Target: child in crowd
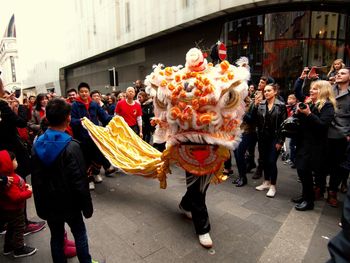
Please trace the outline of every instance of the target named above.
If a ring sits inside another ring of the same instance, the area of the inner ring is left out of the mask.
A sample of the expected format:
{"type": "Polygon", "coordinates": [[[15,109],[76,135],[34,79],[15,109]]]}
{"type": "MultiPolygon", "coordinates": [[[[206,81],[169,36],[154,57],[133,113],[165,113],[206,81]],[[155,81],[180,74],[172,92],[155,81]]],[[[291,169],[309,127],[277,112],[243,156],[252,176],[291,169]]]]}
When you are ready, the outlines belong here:
{"type": "Polygon", "coordinates": [[[24,245],[25,218],[24,213],[25,200],[32,196],[32,189],[30,185],[25,183],[23,179],[14,172],[18,165],[14,154],[3,149],[0,153],[0,174],[13,178],[12,183],[6,187],[1,187],[0,192],[0,217],[1,221],[7,222],[7,232],[6,230],[3,254],[8,255],[12,254],[16,258],[33,255],[38,249],[31,247],[24,245]]]}
{"type": "Polygon", "coordinates": [[[32,163],[32,180],[35,205],[38,216],[47,221],[51,234],[51,239],[50,243],[53,262],[67,262],[65,251],[65,222],[69,225],[75,240],[76,250],[79,262],[97,262],[92,260],[89,250],[87,234],[82,215],[86,218],[90,218],[93,213],[93,208],[86,175],[85,161],[79,143],[66,133],[66,129],[70,122],[71,105],[60,99],[53,99],[48,104],[46,108],[46,116],[49,126],[45,133],[38,138],[34,144],[33,148],[32,163]]]}
{"type": "MultiPolygon", "coordinates": [[[[284,163],[284,164],[288,164],[292,167],[290,168],[295,168],[295,154],[296,150],[295,139],[291,138],[287,138],[285,143],[287,150],[286,152],[288,153],[289,157],[284,163]]],[[[290,94],[288,97],[287,102],[287,106],[286,104],[287,109],[287,113],[288,117],[292,116],[295,112],[297,107],[297,103],[298,101],[295,95],[296,94],[290,94]]]]}

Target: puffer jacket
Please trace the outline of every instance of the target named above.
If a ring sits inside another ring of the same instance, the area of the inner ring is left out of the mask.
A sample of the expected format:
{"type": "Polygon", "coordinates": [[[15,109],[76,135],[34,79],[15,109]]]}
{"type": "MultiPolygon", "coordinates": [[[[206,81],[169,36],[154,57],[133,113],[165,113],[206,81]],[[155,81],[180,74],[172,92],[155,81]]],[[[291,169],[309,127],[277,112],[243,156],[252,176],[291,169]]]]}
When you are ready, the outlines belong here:
{"type": "Polygon", "coordinates": [[[99,120],[103,126],[107,125],[112,118],[113,117],[109,115],[95,102],[90,100],[87,108],[84,103],[78,97],[75,102],[73,102],[72,106],[71,117],[71,121],[70,125],[72,128],[74,138],[82,142],[87,140],[91,140],[87,130],[82,126],[81,122],[81,118],[86,117],[96,125],[99,125],[99,120]]]}
{"type": "Polygon", "coordinates": [[[82,212],[86,218],[91,217],[93,212],[92,202],[88,186],[88,182],[84,158],[78,142],[74,140],[66,133],[48,129],[45,133],[38,138],[33,147],[32,158],[32,183],[36,210],[39,217],[46,220],[50,218],[66,218],[82,212]]]}
{"type": "Polygon", "coordinates": [[[32,192],[26,186],[24,179],[17,175],[14,171],[13,163],[7,150],[2,150],[0,153],[0,174],[7,176],[13,177],[13,181],[10,186],[6,187],[1,187],[0,192],[0,206],[2,210],[17,210],[25,207],[25,200],[32,196],[32,192]]]}
{"type": "Polygon", "coordinates": [[[347,93],[339,94],[339,89],[337,85],[336,84],[333,88],[335,96],[336,96],[336,106],[335,117],[331,124],[331,125],[328,131],[328,138],[336,139],[340,139],[350,135],[350,87],[348,87],[347,93]]]}

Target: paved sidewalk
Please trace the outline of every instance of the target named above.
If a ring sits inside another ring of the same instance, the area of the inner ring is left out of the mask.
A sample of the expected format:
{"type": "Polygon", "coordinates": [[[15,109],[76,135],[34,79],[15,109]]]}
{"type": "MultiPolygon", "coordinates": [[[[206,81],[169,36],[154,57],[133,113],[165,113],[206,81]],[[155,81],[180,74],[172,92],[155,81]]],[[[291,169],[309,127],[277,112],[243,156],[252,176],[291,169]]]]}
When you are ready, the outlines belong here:
{"type": "MultiPolygon", "coordinates": [[[[211,234],[214,244],[213,249],[208,250],[200,247],[191,221],[182,216],[177,208],[185,189],[184,172],[178,168],[173,168],[173,174],[169,175],[167,190],[160,189],[158,181],[118,174],[111,178],[104,178],[104,182],[96,186],[96,190],[92,192],[95,212],[92,218],[86,221],[88,231],[91,253],[95,259],[106,259],[108,263],[142,262],[237,262],[241,263],[248,262],[325,262],[329,257],[327,246],[328,239],[335,235],[339,230],[338,223],[341,213],[341,208],[331,208],[323,201],[316,202],[315,210],[306,212],[296,212],[289,198],[299,194],[301,186],[296,180],[296,171],[279,163],[279,174],[276,197],[272,199],[265,197],[266,192],[258,192],[253,188],[262,181],[250,179],[252,174],[249,174],[249,185],[241,188],[234,187],[231,179],[222,184],[210,186],[207,195],[207,203],[212,229],[211,234]]],[[[49,242],[50,231],[46,229],[38,233],[25,237],[27,245],[36,246],[39,250],[34,256],[21,259],[14,259],[10,256],[0,255],[0,262],[4,263],[11,262],[24,263],[38,262],[42,263],[51,262],[49,242]]],[[[29,217],[36,219],[33,200],[29,199],[29,217]]],[[[0,237],[0,247],[3,247],[3,237],[0,237]]],[[[75,258],[68,261],[74,263],[79,261],[75,258]]]]}

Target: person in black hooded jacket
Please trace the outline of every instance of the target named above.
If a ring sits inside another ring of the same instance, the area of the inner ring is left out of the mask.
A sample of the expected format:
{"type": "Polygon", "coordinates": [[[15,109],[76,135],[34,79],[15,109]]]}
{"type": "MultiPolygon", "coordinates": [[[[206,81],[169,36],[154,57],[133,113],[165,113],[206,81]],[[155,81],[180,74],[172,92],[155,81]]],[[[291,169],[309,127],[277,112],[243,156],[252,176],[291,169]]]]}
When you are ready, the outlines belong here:
{"type": "Polygon", "coordinates": [[[87,181],[84,158],[78,142],[72,139],[65,131],[70,122],[70,116],[71,106],[63,100],[59,99],[53,99],[48,104],[46,110],[46,117],[49,123],[49,127],[45,133],[38,138],[33,147],[32,164],[32,182],[35,205],[38,216],[47,221],[51,232],[51,250],[53,262],[66,262],[64,251],[64,224],[67,223],[70,227],[75,240],[77,253],[78,258],[80,262],[91,262],[91,257],[89,251],[87,235],[85,226],[82,215],[86,218],[90,218],[93,213],[93,207],[87,181]]]}
{"type": "Polygon", "coordinates": [[[272,198],[275,196],[276,192],[277,172],[278,173],[276,164],[280,150],[284,142],[284,138],[280,136],[279,129],[287,114],[286,106],[283,102],[277,99],[277,87],[274,85],[267,85],[264,89],[264,94],[265,100],[262,100],[262,97],[255,97],[255,106],[253,109],[252,116],[254,120],[256,120],[258,135],[258,140],[259,154],[261,155],[264,173],[264,183],[255,188],[259,191],[268,190],[266,196],[272,198]]]}

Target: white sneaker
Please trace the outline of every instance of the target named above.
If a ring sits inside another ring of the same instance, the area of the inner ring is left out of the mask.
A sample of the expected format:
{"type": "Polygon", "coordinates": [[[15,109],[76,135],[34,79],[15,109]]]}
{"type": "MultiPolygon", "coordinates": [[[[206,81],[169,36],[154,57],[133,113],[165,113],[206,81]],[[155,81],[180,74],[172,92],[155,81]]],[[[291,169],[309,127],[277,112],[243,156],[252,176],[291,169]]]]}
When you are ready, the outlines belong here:
{"type": "Polygon", "coordinates": [[[99,174],[95,175],[94,176],[94,182],[97,183],[101,183],[103,180],[102,176],[99,174]]]}
{"type": "Polygon", "coordinates": [[[95,190],[95,183],[93,182],[89,182],[89,190],[95,190]]]}
{"type": "Polygon", "coordinates": [[[265,190],[270,189],[271,183],[270,185],[270,181],[264,181],[263,184],[260,185],[255,188],[256,190],[261,191],[265,190]]]}
{"type": "Polygon", "coordinates": [[[270,198],[273,198],[274,197],[276,193],[276,189],[275,185],[271,185],[268,192],[267,192],[266,196],[270,198]]]}
{"type": "Polygon", "coordinates": [[[211,248],[213,245],[212,239],[211,238],[209,234],[210,233],[207,233],[205,234],[197,236],[199,237],[199,241],[202,246],[206,248],[211,248]]]}
{"type": "Polygon", "coordinates": [[[192,219],[192,213],[191,212],[184,209],[181,205],[182,204],[179,204],[179,208],[180,210],[188,219],[192,219]]]}

